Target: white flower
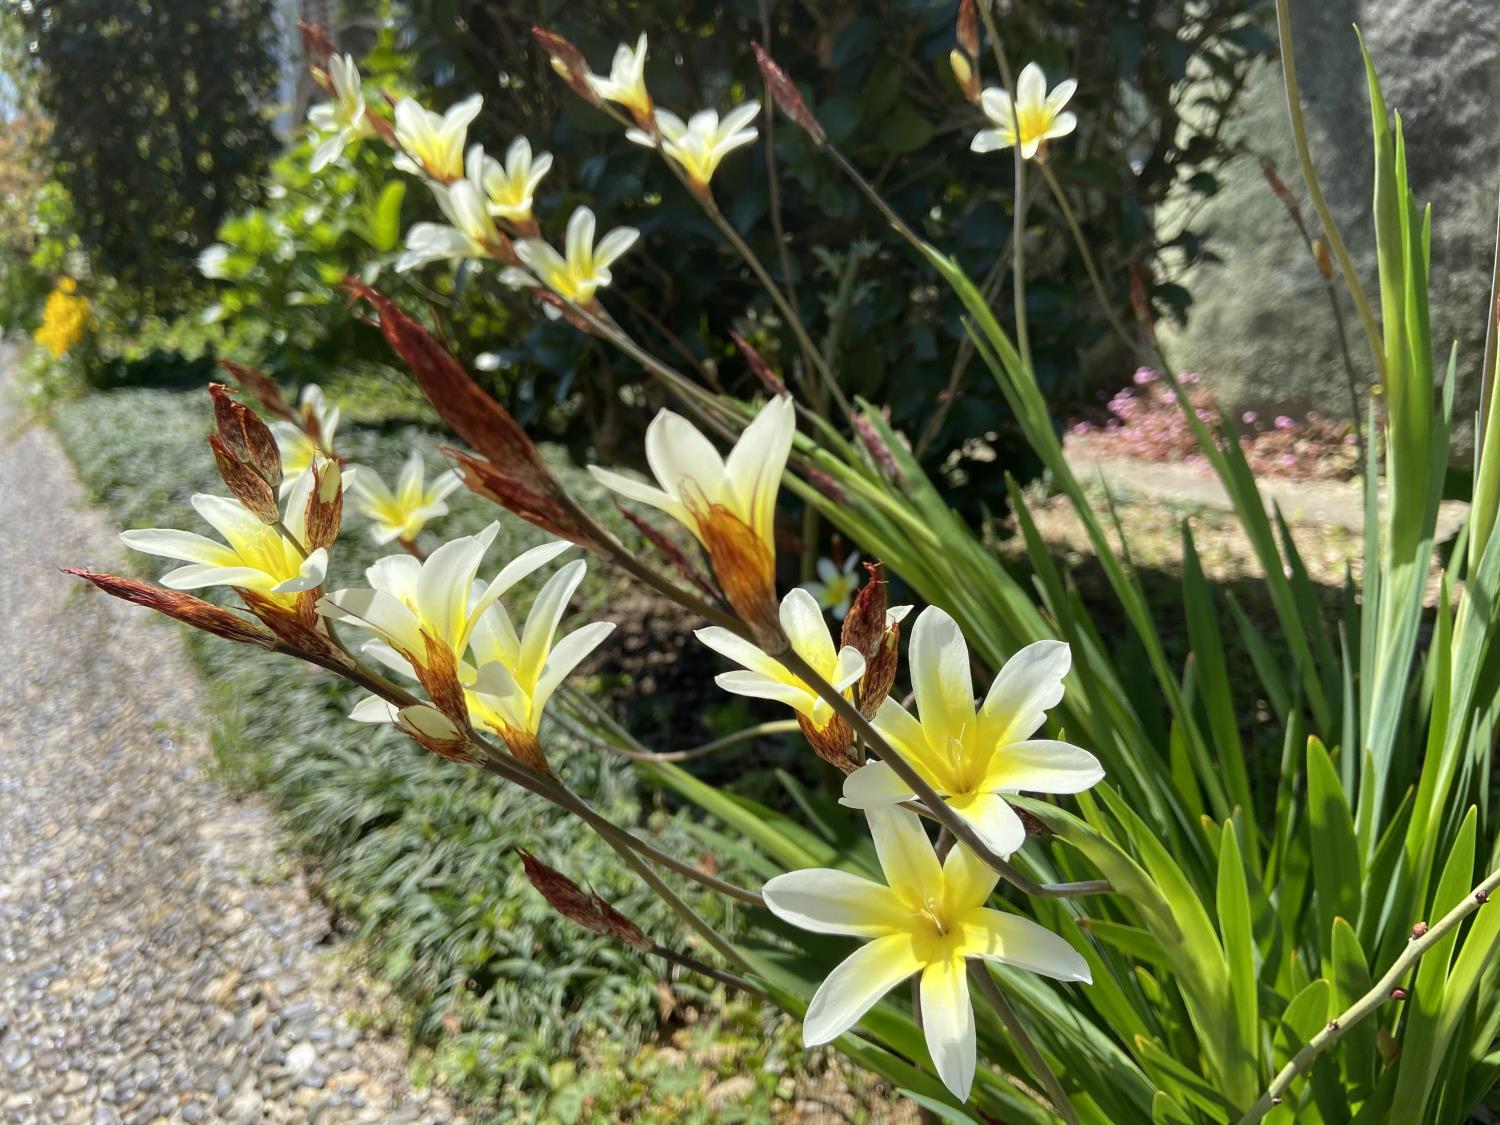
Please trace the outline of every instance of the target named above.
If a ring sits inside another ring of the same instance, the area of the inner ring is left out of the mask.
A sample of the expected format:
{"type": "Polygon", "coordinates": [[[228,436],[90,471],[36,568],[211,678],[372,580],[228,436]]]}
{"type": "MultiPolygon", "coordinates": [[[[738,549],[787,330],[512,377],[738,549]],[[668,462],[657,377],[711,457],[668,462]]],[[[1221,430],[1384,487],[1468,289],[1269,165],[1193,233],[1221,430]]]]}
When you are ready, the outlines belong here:
{"type": "Polygon", "coordinates": [[[384,545],[396,540],[413,542],[428,522],[448,513],[445,498],[462,483],[458,475],[450,470],[439,475],[429,487],[424,484],[425,468],[421,452],[414,449],[405,463],[393,492],[373,469],[362,467],[351,484],[358,508],[371,522],[371,534],[375,544],[384,545]]]}
{"type": "Polygon", "coordinates": [[[321,388],[315,384],[307,384],[301,392],[298,410],[302,419],[301,426],[279,419],[268,424],[281,450],[283,477],[280,493],[284,497],[309,468],[318,455],[332,456],[333,440],[341,415],[340,407],[329,405],[321,388]]]}
{"type": "Polygon", "coordinates": [[[706,547],[711,541],[710,525],[722,512],[750,528],[769,553],[774,555],[774,515],[778,490],[795,434],[795,412],[792,397],[785,395],[770,399],[744,431],[727,458],[723,458],[705,436],[685,418],[667,409],[661,410],[648,427],[645,439],[645,457],[660,487],[649,486],[611,470],[590,465],[589,470],[603,485],[626,497],[661,510],[688,529],[706,547]]]}
{"type": "Polygon", "coordinates": [[[634,50],[624,44],[619,46],[613,58],[609,75],[604,77],[591,73],[584,76],[591,90],[602,99],[615,102],[626,107],[639,119],[647,118],[651,110],[651,99],[645,85],[644,70],[647,54],[647,34],[642,32],[634,50]]]}
{"type": "Polygon", "coordinates": [[[523,136],[515,138],[507,150],[503,165],[493,157],[486,156],[481,145],[470,147],[466,162],[466,176],[476,186],[489,214],[517,224],[531,221],[535,191],[553,164],[553,156],[547,151],[534,156],[528,139],[523,136]]]}
{"type": "Polygon", "coordinates": [[[1092,977],[1086,960],[1066,940],[1027,919],[985,906],[998,875],[959,843],[940,863],[917,814],[898,808],[870,809],[869,823],[887,886],[834,868],[801,870],[774,877],[762,889],[767,907],[782,920],[812,932],[860,937],[868,942],[831,971],[813,997],[804,1020],[804,1045],[825,1045],[852,1028],[891,989],[920,971],[920,1008],[924,1035],[938,1077],[957,1098],[968,1099],[976,1068],[976,1032],[966,973],[968,958],[1008,964],[1055,979],[1089,983],[1092,977]]]}
{"type": "Polygon", "coordinates": [[[1036,63],[1028,63],[1017,80],[1017,95],[1013,109],[1011,95],[1002,88],[986,88],[981,95],[981,107],[995,128],[980,131],[972,140],[971,150],[982,153],[1003,149],[1015,145],[1018,122],[1022,156],[1027,159],[1034,157],[1043,143],[1073,133],[1077,123],[1075,114],[1062,110],[1076,90],[1077,82],[1071,78],[1060,83],[1048,94],[1044,72],[1036,63]]]}
{"type": "Polygon", "coordinates": [[[847,614],[858,587],[858,565],[861,557],[855,551],[847,557],[841,570],[830,558],[820,558],[815,567],[820,580],[806,583],[803,587],[812,595],[823,609],[830,611],[837,620],[843,620],[847,614]]]}
{"type": "MultiPolygon", "coordinates": [[[[1031,737],[1043,724],[1047,710],[1061,702],[1071,653],[1067,643],[1045,639],[1022,648],[1002,667],[981,707],[976,711],[967,645],[954,618],[935,606],[921,612],[911,633],[908,660],[920,721],[888,697],[872,720],[875,727],[961,818],[970,822],[988,846],[1007,857],[1024,844],[1025,828],[1003,794],[1024,791],[1066,795],[1086,790],[1102,779],[1105,773],[1093,754],[1065,742],[1031,737]]],[[[841,804],[866,810],[913,799],[914,794],[885,762],[872,761],[846,777],[841,804]]]]}
{"type": "Polygon", "coordinates": [[[309,113],[309,121],[315,131],[323,137],[309,164],[309,171],[316,173],[338,158],[347,146],[375,133],[368,119],[360,75],[352,56],[346,54],[329,57],[327,73],[332,87],[332,101],[312,107],[309,113]]]}
{"type": "MultiPolygon", "coordinates": [[[[300,593],[318,588],[325,579],[329,553],[322,547],[304,557],[297,546],[234,499],[199,493],[191,497],[192,507],[226,540],[223,544],[197,533],[171,529],[143,529],[123,532],[121,539],[136,551],[190,563],[166,573],[159,581],[169,589],[186,590],[223,585],[261,594],[281,606],[290,606],[300,593]]],[[[303,473],[285,498],[283,523],[298,541],[305,539],[305,515],[314,481],[312,473],[303,473]]]]}
{"type": "Polygon", "coordinates": [[[539,283],[569,303],[586,306],[592,302],[598,289],[611,284],[612,276],[609,267],[635,243],[640,233],[629,227],[616,228],[594,244],[595,216],[589,208],[580,205],[573,213],[566,228],[565,256],[541,239],[520,239],[515,244],[515,252],[528,269],[510,268],[501,273],[501,281],[516,287],[530,287],[539,283]]]}
{"type": "Polygon", "coordinates": [[[412,174],[425,175],[441,183],[450,183],[463,177],[466,131],[482,107],[483,96],[476,94],[452,106],[444,115],[428,111],[412,98],[402,98],[394,110],[396,138],[402,150],[394,160],[396,168],[412,174]]]}
{"type": "MultiPolygon", "coordinates": [[[[754,142],[758,135],[758,129],[745,127],[760,113],[760,102],[752,100],[729,111],[721,121],[716,111],[710,109],[694,114],[686,124],[673,113],[663,110],[656,111],[656,122],[661,135],[661,146],[665,155],[677,163],[691,180],[699,186],[707,186],[721,161],[733,150],[754,142]]],[[[627,139],[654,148],[657,141],[649,134],[638,129],[627,130],[627,139]]]]}
{"type": "Polygon", "coordinates": [[[416,669],[429,665],[436,654],[445,654],[455,667],[465,653],[472,632],[485,610],[508,589],[572,546],[565,541],[550,542],[528,550],[511,562],[475,597],[475,580],[482,558],[498,533],[499,523],[493,523],[478,534],[455,539],[441,545],[424,561],[405,553],[381,558],[365,572],[369,587],[340,590],[320,600],[317,608],[321,614],[368,628],[416,669]]]}
{"type": "MultiPolygon", "coordinates": [[[[801,679],[755,645],[723,627],[708,627],[695,632],[704,645],[740,664],[746,670],[721,673],[714,682],[733,694],[776,701],[792,707],[800,716],[810,721],[815,731],[825,729],[835,716],[831,706],[801,679]]],[[[794,651],[839,692],[847,692],[865,671],[865,658],[849,645],[837,650],[821,610],[806,589],[794,588],[781,600],[779,621],[794,651]]]]}
{"type": "Polygon", "coordinates": [[[502,603],[496,601],[480,616],[470,640],[476,675],[465,688],[472,721],[501,735],[514,750],[521,741],[535,741],[544,707],[560,683],[615,629],[611,622],[593,622],[557,640],[556,631],[567,605],[585,575],[586,565],[581,558],[564,566],[548,580],[534,600],[522,631],[518,634],[502,603]]]}
{"type": "Polygon", "coordinates": [[[200,273],[205,277],[211,279],[227,279],[226,265],[231,253],[230,247],[223,243],[213,243],[198,254],[196,263],[200,273]]]}
{"type": "Polygon", "coordinates": [[[414,224],[407,233],[406,247],[396,264],[397,272],[404,272],[434,261],[492,257],[502,238],[485,206],[480,190],[466,178],[447,184],[429,181],[434,197],[449,223],[445,224],[422,222],[414,224]]]}

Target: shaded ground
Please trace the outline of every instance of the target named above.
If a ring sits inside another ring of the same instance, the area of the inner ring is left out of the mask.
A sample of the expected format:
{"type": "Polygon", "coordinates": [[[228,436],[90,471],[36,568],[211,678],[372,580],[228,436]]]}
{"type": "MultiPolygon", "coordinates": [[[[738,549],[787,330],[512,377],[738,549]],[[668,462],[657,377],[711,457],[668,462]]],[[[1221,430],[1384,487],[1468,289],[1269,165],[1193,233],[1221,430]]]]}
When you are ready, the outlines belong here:
{"type": "Polygon", "coordinates": [[[276,827],[259,803],[232,800],[204,773],[202,702],[177,635],[144,612],[89,592],[56,571],[62,565],[116,566],[121,547],[102,513],[85,508],[75,477],[49,432],[37,426],[15,436],[8,384],[0,384],[0,625],[0,868],[0,1121],[123,1122],[454,1121],[444,1100],[407,1088],[407,1052],[398,1040],[352,1026],[346,1016],[373,1003],[365,988],[332,963],[328,912],[311,898],[301,876],[278,856],[276,827]]]}

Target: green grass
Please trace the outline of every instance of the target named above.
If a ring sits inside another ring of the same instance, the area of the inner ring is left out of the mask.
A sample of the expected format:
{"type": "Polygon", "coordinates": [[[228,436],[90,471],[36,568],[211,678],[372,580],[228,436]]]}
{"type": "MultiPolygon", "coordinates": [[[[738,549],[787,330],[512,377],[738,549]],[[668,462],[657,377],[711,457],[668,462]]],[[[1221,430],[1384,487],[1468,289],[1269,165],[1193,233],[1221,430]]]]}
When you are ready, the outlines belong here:
{"type": "MultiPolygon", "coordinates": [[[[666,908],[627,875],[597,839],[541,802],[482,773],[437,760],[394,732],[345,720],[357,693],[322,671],[195,633],[187,641],[207,692],[216,762],[234,788],[261,791],[278,808],[295,845],[317,870],[319,890],[358,934],[357,958],[393,983],[402,1001],[402,1022],[419,1049],[418,1076],[436,1078],[499,1120],[770,1120],[777,1086],[797,1061],[796,1033],[786,1023],[679,976],[672,984],[668,1019],[655,965],[555,917],[523,877],[512,848],[525,846],[584,885],[591,885],[660,940],[690,944],[666,908]],[[736,1074],[755,1079],[727,1103],[707,1108],[701,1092],[736,1074]]],[[[58,404],[52,420],[86,487],[122,527],[173,526],[203,530],[187,502],[194,491],[221,491],[203,438],[210,422],[207,393],[135,389],[96,394],[58,404]]],[[[573,743],[555,727],[545,741],[558,772],[617,822],[637,826],[664,848],[689,857],[698,851],[686,816],[640,785],[628,764],[573,743]]],[[[413,443],[429,451],[429,473],[439,469],[434,432],[388,420],[381,427],[340,431],[340,452],[392,479],[413,443]]],[[[330,586],[355,584],[377,554],[355,515],[334,554],[330,586]]],[[[445,537],[473,532],[497,517],[497,510],[460,491],[436,531],[445,537]]],[[[542,537],[533,529],[500,512],[502,529],[484,572],[542,537]]],[[[709,917],[732,930],[743,921],[721,898],[689,895],[709,917]]],[[[568,486],[588,502],[597,487],[575,467],[559,466],[568,486]]],[[[167,568],[163,560],[136,556],[136,573],[153,578],[167,568]]],[[[581,601],[598,609],[604,595],[593,575],[581,601]]]]}

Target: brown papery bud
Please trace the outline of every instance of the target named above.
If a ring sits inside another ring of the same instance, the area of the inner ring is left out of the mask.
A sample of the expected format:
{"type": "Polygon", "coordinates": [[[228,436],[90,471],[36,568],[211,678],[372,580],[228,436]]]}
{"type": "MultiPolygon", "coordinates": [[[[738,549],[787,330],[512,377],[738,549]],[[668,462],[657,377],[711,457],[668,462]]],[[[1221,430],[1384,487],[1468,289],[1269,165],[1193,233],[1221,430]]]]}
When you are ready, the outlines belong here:
{"type": "Polygon", "coordinates": [[[244,392],[250,395],[270,414],[282,420],[298,424],[298,417],[287,403],[276,382],[259,369],[222,358],[218,362],[244,392]]]}
{"type": "Polygon", "coordinates": [[[337,50],[325,30],[319,23],[299,19],[298,28],[305,52],[310,62],[322,68],[326,68],[328,60],[337,50]]]}
{"type": "Polygon", "coordinates": [[[785,383],[771,368],[758,351],[737,333],[730,331],[729,335],[743,355],[751,369],[771,397],[778,397],[788,393],[785,383]]]}
{"type": "Polygon", "coordinates": [[[147,607],[198,629],[229,640],[272,650],[277,647],[276,638],[246,618],[194,596],[126,578],[79,568],[66,568],[64,572],[81,578],[108,594],[122,600],[147,607]]]}
{"type": "Polygon", "coordinates": [[[895,681],[899,665],[900,624],[894,622],[883,634],[874,654],[867,658],[866,669],[857,686],[859,710],[867,718],[873,718],[891,691],[895,681]]]}
{"type": "Polygon", "coordinates": [[[1274,165],[1268,160],[1263,158],[1260,163],[1261,171],[1270,188],[1297,222],[1301,226],[1301,211],[1300,206],[1288,187],[1275,170],[1274,165]]]}
{"type": "Polygon", "coordinates": [[[236,458],[216,433],[208,438],[220,476],[233,496],[263,523],[269,525],[278,522],[280,517],[275,490],[244,462],[236,458]]]}
{"type": "Polygon", "coordinates": [[[593,933],[613,938],[641,952],[650,952],[655,946],[641,929],[597,894],[586,892],[560,872],[536,859],[530,852],[518,849],[527,878],[544,898],[558,913],[593,933]]]}
{"type": "Polygon", "coordinates": [[[811,112],[793,82],[757,41],[752,41],[752,51],[773,100],[785,115],[807,132],[817,144],[822,145],[827,141],[826,133],[811,112]]]}
{"type": "Polygon", "coordinates": [[[803,471],[809,483],[822,494],[837,504],[847,503],[848,498],[847,494],[834,478],[822,470],[812,466],[807,466],[803,471]]]}
{"type": "Polygon", "coordinates": [[[423,653],[403,653],[412,665],[419,682],[436,709],[461,730],[468,727],[468,709],[463,689],[459,682],[456,657],[448,644],[423,630],[422,637],[425,648],[423,653]]]}
{"type": "Polygon", "coordinates": [[[880,562],[864,564],[869,578],[858,592],[843,620],[840,642],[842,646],[852,647],[869,661],[874,655],[886,630],[886,583],[880,577],[880,562]]]}
{"type": "Polygon", "coordinates": [[[341,523],[343,499],[342,471],[338,463],[321,457],[315,459],[310,470],[313,474],[314,485],[308,497],[304,517],[305,545],[309,551],[330,547],[337,537],[341,523]]]}
{"type": "Polygon", "coordinates": [[[1321,238],[1313,239],[1313,251],[1316,264],[1325,281],[1331,281],[1333,277],[1333,265],[1327,243],[1321,238]]]}
{"type": "Polygon", "coordinates": [[[599,535],[547,466],[536,446],[515,419],[473,379],[453,355],[420,324],[379,293],[351,277],[345,286],[354,297],[368,301],[376,310],[382,332],[389,344],[400,354],[430,402],[450,427],[487,461],[482,471],[476,458],[466,458],[460,462],[460,474],[474,491],[487,495],[530,522],[592,549],[598,549],[599,535]]]}
{"type": "Polygon", "coordinates": [[[534,39],[548,55],[554,70],[574,92],[591,104],[597,106],[601,104],[599,96],[585,80],[591,69],[581,51],[566,38],[538,26],[533,26],[532,33],[534,39]]]}
{"type": "Polygon", "coordinates": [[[330,640],[321,627],[321,620],[315,610],[319,595],[317,591],[306,591],[298,594],[290,607],[275,599],[248,589],[236,588],[237,593],[250,611],[277,636],[285,647],[296,652],[310,654],[341,664],[348,664],[347,657],[330,640]]]}
{"type": "Polygon", "coordinates": [[[962,0],[956,22],[956,39],[959,46],[971,59],[977,59],[980,51],[979,20],[975,0],[962,0]]]}
{"type": "Polygon", "coordinates": [[[818,756],[846,774],[851,773],[863,765],[863,755],[856,746],[852,730],[842,718],[835,714],[821,731],[814,726],[811,719],[799,713],[798,723],[809,744],[818,756]]]}
{"type": "Polygon", "coordinates": [[[221,384],[213,383],[209,387],[218,435],[230,454],[259,476],[273,489],[281,486],[283,475],[279,445],[269,428],[250,408],[234,400],[228,388],[221,384]]]}

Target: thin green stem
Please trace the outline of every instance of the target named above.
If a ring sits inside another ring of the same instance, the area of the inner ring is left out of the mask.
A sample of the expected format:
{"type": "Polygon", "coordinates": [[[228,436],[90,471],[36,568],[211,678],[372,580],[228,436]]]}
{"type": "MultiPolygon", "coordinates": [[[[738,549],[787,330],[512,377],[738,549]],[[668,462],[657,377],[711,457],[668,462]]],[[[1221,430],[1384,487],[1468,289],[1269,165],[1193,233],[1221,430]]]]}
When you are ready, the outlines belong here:
{"type": "Polygon", "coordinates": [[[713,966],[689,954],[674,950],[658,943],[653,946],[651,952],[672,964],[694,973],[702,975],[750,995],[770,1000],[765,991],[743,976],[713,966]]]}
{"type": "Polygon", "coordinates": [[[1275,0],[1285,92],[1300,168],[1312,202],[1361,320],[1381,383],[1385,380],[1384,348],[1377,322],[1354,265],[1336,225],[1320,185],[1313,162],[1303,113],[1297,76],[1289,4],[1289,0],[1275,0]]]}
{"type": "Polygon", "coordinates": [[[973,960],[969,965],[971,975],[1026,1059],[1033,1072],[1045,1088],[1053,1110],[1069,1125],[1081,1125],[1078,1115],[1055,1073],[1047,1063],[1018,1015],[998,987],[985,963],[973,960]]]}
{"type": "Polygon", "coordinates": [[[780,312],[797,340],[806,360],[814,369],[846,418],[853,413],[852,405],[840,386],[827,362],[812,341],[794,308],[754,252],[723,215],[715,202],[707,194],[699,196],[705,211],[720,231],[745,261],[780,312]]]}
{"type": "Polygon", "coordinates": [[[1364,994],[1317,1032],[1277,1074],[1263,1094],[1238,1121],[1236,1125],[1255,1125],[1280,1102],[1282,1096],[1298,1076],[1308,1070],[1319,1055],[1345,1035],[1354,1025],[1394,998],[1392,992],[1406,973],[1429,951],[1470,914],[1486,903],[1500,887],[1500,869],[1489,875],[1440,920],[1412,939],[1382,977],[1364,994]]]}

